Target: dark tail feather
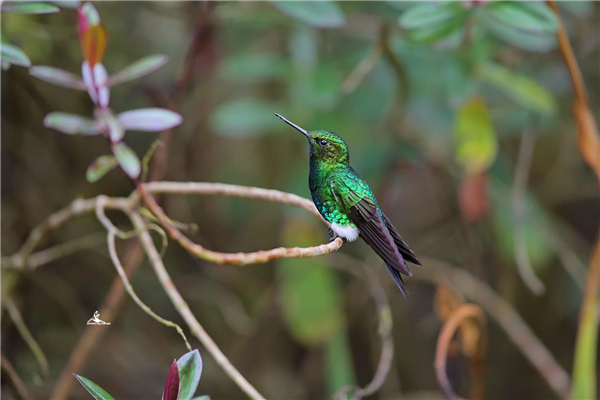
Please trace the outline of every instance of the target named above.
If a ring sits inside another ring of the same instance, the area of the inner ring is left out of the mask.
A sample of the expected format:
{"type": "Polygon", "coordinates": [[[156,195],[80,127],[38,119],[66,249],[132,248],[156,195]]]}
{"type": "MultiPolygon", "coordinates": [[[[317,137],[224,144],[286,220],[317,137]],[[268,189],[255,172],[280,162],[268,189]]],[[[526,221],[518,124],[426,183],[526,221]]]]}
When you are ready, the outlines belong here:
{"type": "Polygon", "coordinates": [[[398,271],[389,265],[387,263],[386,265],[396,284],[400,290],[406,301],[408,302],[407,293],[410,294],[407,289],[401,275],[399,271],[398,271]]]}

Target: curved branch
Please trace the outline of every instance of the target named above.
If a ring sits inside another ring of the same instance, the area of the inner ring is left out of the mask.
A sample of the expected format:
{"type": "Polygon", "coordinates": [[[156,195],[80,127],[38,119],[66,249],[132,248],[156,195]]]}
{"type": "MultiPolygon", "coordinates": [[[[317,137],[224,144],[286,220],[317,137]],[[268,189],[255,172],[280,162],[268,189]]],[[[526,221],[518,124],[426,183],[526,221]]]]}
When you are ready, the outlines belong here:
{"type": "Polygon", "coordinates": [[[448,318],[444,324],[438,338],[435,355],[435,364],[436,376],[444,392],[450,399],[457,400],[464,400],[453,389],[446,372],[446,364],[449,345],[453,337],[457,330],[464,321],[469,318],[473,318],[477,321],[480,332],[478,343],[478,347],[483,347],[483,332],[485,328],[485,316],[480,307],[473,304],[464,304],[456,308],[448,318]]]}
{"type": "Polygon", "coordinates": [[[28,258],[49,232],[60,227],[71,218],[95,211],[98,203],[102,202],[104,208],[120,210],[130,210],[139,204],[140,198],[146,201],[150,210],[165,228],[170,236],[195,256],[217,264],[247,265],[267,262],[274,259],[287,258],[315,257],[337,251],[343,243],[340,238],[326,244],[305,248],[296,247],[290,248],[281,247],[267,250],[245,253],[222,253],[209,250],[195,243],[188,238],[175,226],[149,193],[215,195],[255,199],[291,205],[306,210],[324,221],[311,201],[294,194],[268,189],[218,183],[192,182],[153,182],[145,184],[139,184],[138,191],[134,191],[128,198],[119,198],[100,196],[85,200],[76,200],[66,207],[52,214],[32,231],[25,243],[18,252],[11,256],[2,258],[2,268],[26,269],[30,264],[28,258]]]}
{"type": "Polygon", "coordinates": [[[116,234],[114,231],[109,231],[107,237],[109,253],[112,261],[129,295],[142,310],[158,322],[166,326],[174,328],[183,339],[188,351],[193,351],[183,331],[179,325],[173,322],[163,318],[158,315],[138,297],[133,288],[121,263],[116,250],[115,240],[116,234]]]}
{"type": "MultiPolygon", "coordinates": [[[[192,241],[174,226],[150,193],[208,194],[250,198],[293,205],[307,210],[316,215],[320,215],[311,201],[295,195],[274,190],[216,183],[193,183],[164,182],[160,183],[137,184],[139,195],[150,211],[160,222],[166,230],[171,238],[175,240],[192,255],[216,264],[247,265],[267,262],[274,259],[285,258],[292,258],[315,257],[337,251],[344,242],[339,238],[326,244],[307,248],[294,247],[290,248],[281,247],[272,249],[246,253],[223,253],[210,250],[192,241]]],[[[130,200],[134,201],[138,198],[133,194],[130,200]]]]}
{"type": "Polygon", "coordinates": [[[137,212],[129,212],[127,213],[133,224],[135,229],[140,231],[140,240],[151,264],[162,286],[176,309],[182,317],[192,332],[192,334],[198,338],[225,372],[238,386],[242,390],[251,398],[255,400],[264,400],[264,398],[244,377],[231,363],[204,329],[192,313],[188,305],[177,290],[166,269],[149,233],[146,229],[143,219],[137,212]]]}

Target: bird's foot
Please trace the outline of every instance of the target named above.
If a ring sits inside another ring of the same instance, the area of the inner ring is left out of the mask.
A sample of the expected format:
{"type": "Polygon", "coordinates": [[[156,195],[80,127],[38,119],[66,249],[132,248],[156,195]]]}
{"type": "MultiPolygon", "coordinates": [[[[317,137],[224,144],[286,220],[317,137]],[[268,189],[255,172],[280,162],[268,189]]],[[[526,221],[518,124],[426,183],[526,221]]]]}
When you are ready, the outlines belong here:
{"type": "Polygon", "coordinates": [[[341,237],[330,228],[329,227],[329,232],[330,238],[328,242],[331,242],[338,238],[342,239],[342,240],[345,244],[346,240],[346,239],[341,237]]]}

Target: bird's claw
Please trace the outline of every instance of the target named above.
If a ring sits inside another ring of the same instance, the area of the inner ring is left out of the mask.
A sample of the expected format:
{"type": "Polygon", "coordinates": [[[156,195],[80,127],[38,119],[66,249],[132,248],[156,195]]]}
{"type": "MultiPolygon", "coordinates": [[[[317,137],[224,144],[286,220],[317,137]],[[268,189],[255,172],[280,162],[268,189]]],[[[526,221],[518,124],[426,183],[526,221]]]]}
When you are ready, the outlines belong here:
{"type": "Polygon", "coordinates": [[[329,227],[329,232],[330,238],[328,242],[331,242],[338,238],[342,239],[343,242],[346,242],[346,239],[341,237],[330,228],[329,227]]]}

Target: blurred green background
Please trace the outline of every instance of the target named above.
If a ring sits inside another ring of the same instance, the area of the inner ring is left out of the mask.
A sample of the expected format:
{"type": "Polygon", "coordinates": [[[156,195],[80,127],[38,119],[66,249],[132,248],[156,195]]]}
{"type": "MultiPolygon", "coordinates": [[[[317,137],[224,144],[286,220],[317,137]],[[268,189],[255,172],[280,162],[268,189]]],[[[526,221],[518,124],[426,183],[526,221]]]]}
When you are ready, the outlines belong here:
{"type": "MultiPolygon", "coordinates": [[[[185,119],[167,141],[165,180],[221,182],[277,189],[309,197],[307,144],[301,136],[272,115],[276,111],[308,130],[327,129],[340,134],[349,145],[353,167],[369,182],[381,206],[419,257],[441,259],[483,280],[515,308],[558,361],[570,374],[586,268],[597,231],[600,211],[596,179],[578,153],[570,79],[553,34],[556,22],[545,13],[503,14],[487,2],[454,2],[442,12],[420,15],[414,4],[401,2],[332,2],[319,4],[260,2],[95,2],[109,34],[103,62],[110,74],[151,53],[167,54],[171,60],[159,71],[111,91],[111,107],[115,112],[144,107],[164,107],[182,101],[177,110],[185,119]],[[516,229],[535,273],[546,287],[543,293],[535,296],[518,274],[515,247],[516,229]],[[514,191],[521,142],[534,146],[526,189],[514,191]],[[183,75],[185,84],[172,96],[183,75]]],[[[251,267],[217,266],[195,259],[172,242],[165,255],[165,264],[195,315],[240,372],[268,398],[327,398],[345,384],[366,385],[375,373],[380,352],[377,315],[365,281],[344,271],[344,259],[334,256],[273,262],[251,267]]],[[[43,117],[52,110],[92,116],[93,106],[86,93],[56,87],[31,77],[25,67],[13,66],[2,74],[2,256],[15,254],[33,227],[75,198],[99,195],[126,196],[134,188],[119,170],[91,185],[84,177],[89,163],[109,150],[104,138],[65,135],[43,127],[43,117]]],[[[2,271],[3,298],[10,295],[49,362],[49,376],[45,380],[31,351],[7,315],[2,314],[2,351],[36,398],[48,398],[88,320],[100,306],[116,275],[107,253],[100,223],[91,215],[73,220],[50,236],[46,246],[93,234],[94,246],[25,273],[2,271]]],[[[228,252],[323,244],[328,239],[326,226],[300,209],[257,201],[217,197],[163,196],[161,202],[171,219],[199,225],[190,238],[210,249],[228,252]]],[[[341,252],[371,264],[370,271],[384,286],[391,304],[395,350],[391,371],[375,398],[443,398],[434,374],[434,349],[441,325],[438,311],[439,287],[419,275],[427,263],[407,280],[410,303],[405,302],[380,262],[362,242],[343,245],[341,252]]],[[[82,373],[121,399],[159,398],[170,362],[186,351],[178,334],[150,319],[128,297],[97,345],[82,373]]],[[[60,13],[45,15],[2,14],[2,40],[20,47],[35,65],[49,65],[79,74],[82,58],[76,30],[76,10],[63,8],[60,13]]],[[[554,398],[554,393],[493,320],[489,320],[484,385],[486,399],[554,398]]],[[[599,6],[592,2],[560,2],[559,6],[584,78],[596,120],[600,89],[599,6]]],[[[145,260],[132,281],[139,295],[155,312],[184,326],[145,260]]],[[[245,397],[197,342],[205,368],[198,392],[220,400],[245,397]]],[[[459,393],[467,393],[469,382],[468,360],[455,357],[450,375],[459,393]]],[[[141,158],[158,134],[131,132],[125,139],[141,158]]],[[[71,398],[87,398],[83,388],[74,386],[71,398]]],[[[125,228],[123,216],[109,214],[125,228]]],[[[12,396],[3,383],[3,395],[12,396]]]]}

